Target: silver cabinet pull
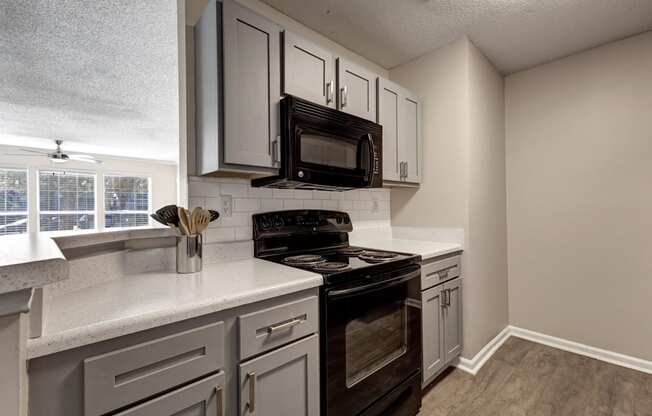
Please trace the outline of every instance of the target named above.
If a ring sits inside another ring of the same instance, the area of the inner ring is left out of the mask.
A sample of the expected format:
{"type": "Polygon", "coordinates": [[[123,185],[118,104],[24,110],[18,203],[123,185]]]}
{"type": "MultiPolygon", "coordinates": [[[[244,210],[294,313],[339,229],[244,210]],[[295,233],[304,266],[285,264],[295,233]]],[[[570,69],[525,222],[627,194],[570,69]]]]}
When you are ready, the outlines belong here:
{"type": "Polygon", "coordinates": [[[400,164],[400,180],[402,181],[404,177],[404,162],[401,161],[400,164]]]}
{"type": "Polygon", "coordinates": [[[334,90],[334,81],[330,80],[326,85],[326,105],[330,104],[333,100],[334,90]]]}
{"type": "Polygon", "coordinates": [[[447,306],[446,294],[446,290],[445,289],[441,291],[441,307],[444,308],[447,306]]]}
{"type": "Polygon", "coordinates": [[[451,306],[451,289],[446,289],[447,295],[447,307],[450,306],[451,306]]]}
{"type": "Polygon", "coordinates": [[[348,86],[347,87],[346,85],[341,88],[341,92],[340,101],[341,108],[345,107],[347,104],[348,86]]]}
{"type": "Polygon", "coordinates": [[[282,324],[272,325],[268,327],[267,328],[267,333],[271,335],[272,334],[290,329],[302,323],[304,319],[298,318],[296,318],[282,324]]]}
{"type": "Polygon", "coordinates": [[[248,372],[247,376],[249,380],[249,395],[248,410],[251,415],[255,412],[255,400],[256,378],[256,373],[254,372],[248,372]]]}
{"type": "Polygon", "coordinates": [[[219,416],[224,416],[224,396],[223,387],[219,386],[215,386],[216,407],[216,415],[219,416]]]}
{"type": "Polygon", "coordinates": [[[280,143],[281,137],[277,136],[275,140],[273,141],[272,146],[272,161],[273,165],[279,164],[281,160],[280,155],[280,143]]]}
{"type": "Polygon", "coordinates": [[[409,162],[406,161],[405,164],[405,172],[404,177],[406,180],[407,182],[408,174],[409,166],[409,162]]]}

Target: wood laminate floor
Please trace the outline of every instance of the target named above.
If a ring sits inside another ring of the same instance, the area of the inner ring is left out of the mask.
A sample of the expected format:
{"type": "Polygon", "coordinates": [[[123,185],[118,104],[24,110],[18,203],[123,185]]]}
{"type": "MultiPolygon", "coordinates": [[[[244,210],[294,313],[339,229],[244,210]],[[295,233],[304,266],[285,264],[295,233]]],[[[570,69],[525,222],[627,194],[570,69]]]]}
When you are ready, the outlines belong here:
{"type": "Polygon", "coordinates": [[[642,373],[520,339],[511,336],[484,366],[475,377],[456,369],[448,370],[425,392],[419,416],[625,416],[652,416],[652,375],[642,373]]]}

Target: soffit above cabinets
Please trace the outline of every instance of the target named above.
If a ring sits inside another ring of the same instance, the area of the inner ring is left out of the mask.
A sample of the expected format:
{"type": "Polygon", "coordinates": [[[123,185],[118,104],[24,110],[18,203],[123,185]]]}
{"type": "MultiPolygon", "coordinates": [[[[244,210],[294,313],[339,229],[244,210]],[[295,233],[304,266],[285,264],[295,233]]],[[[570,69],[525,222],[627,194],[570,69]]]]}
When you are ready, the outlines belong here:
{"type": "Polygon", "coordinates": [[[176,1],[132,0],[90,1],[82,0],[28,1],[0,0],[0,144],[54,148],[54,138],[64,139],[67,150],[170,161],[176,161],[178,153],[178,62],[176,1]]]}
{"type": "Polygon", "coordinates": [[[503,73],[511,73],[612,41],[652,29],[652,1],[647,0],[400,0],[262,0],[262,1],[359,54],[387,68],[392,68],[467,35],[503,73]]]}

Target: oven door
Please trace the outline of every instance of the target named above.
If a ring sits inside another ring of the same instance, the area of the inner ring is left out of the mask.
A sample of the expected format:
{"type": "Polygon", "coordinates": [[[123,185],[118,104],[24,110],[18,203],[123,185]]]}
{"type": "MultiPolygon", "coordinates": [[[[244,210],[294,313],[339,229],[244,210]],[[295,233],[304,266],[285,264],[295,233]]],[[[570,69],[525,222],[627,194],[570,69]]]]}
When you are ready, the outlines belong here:
{"type": "Polygon", "coordinates": [[[327,370],[323,386],[325,390],[325,415],[357,415],[420,370],[421,354],[421,338],[420,304],[418,300],[420,268],[417,264],[375,280],[370,283],[343,289],[327,290],[324,295],[325,331],[320,335],[325,338],[322,371],[327,370]]]}

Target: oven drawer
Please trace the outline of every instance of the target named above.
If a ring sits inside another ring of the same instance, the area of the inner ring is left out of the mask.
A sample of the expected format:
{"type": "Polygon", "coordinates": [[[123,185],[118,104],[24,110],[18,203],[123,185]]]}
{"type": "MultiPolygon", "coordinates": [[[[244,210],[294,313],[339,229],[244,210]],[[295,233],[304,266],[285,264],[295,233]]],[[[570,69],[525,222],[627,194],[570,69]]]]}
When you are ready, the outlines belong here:
{"type": "Polygon", "coordinates": [[[100,415],[175,387],[181,384],[222,368],[224,364],[224,326],[223,321],[194,329],[86,359],[84,363],[84,416],[100,415]]]}
{"type": "Polygon", "coordinates": [[[436,285],[450,280],[459,276],[461,272],[461,255],[457,255],[435,261],[423,263],[421,267],[421,289],[425,290],[436,285]]]}
{"type": "Polygon", "coordinates": [[[240,359],[242,360],[311,334],[318,332],[318,296],[311,296],[303,299],[240,316],[239,321],[240,359]]]}

